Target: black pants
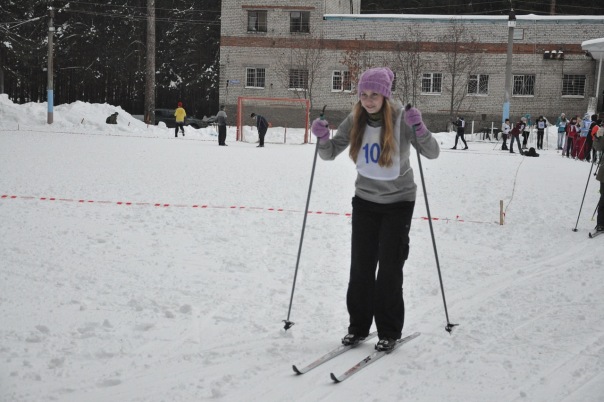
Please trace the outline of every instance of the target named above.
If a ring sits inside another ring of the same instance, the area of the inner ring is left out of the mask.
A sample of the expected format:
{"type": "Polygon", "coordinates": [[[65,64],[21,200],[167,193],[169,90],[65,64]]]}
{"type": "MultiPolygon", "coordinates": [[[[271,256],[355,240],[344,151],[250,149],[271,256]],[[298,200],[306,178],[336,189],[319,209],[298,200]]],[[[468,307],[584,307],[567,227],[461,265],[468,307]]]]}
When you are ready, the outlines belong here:
{"type": "Polygon", "coordinates": [[[263,147],[264,145],[264,141],[267,130],[265,129],[263,130],[259,130],[259,146],[263,147]]]}
{"type": "Polygon", "coordinates": [[[543,149],[543,145],[544,131],[542,130],[537,130],[537,149],[543,149]]]}
{"type": "Polygon", "coordinates": [[[227,145],[225,144],[226,136],[226,126],[220,125],[218,127],[218,139],[219,145],[227,145]]]}
{"type": "Polygon", "coordinates": [[[522,144],[525,149],[527,146],[528,141],[530,133],[529,131],[523,131],[522,135],[523,137],[523,142],[522,144]]]}
{"type": "Polygon", "coordinates": [[[379,338],[387,337],[397,339],[401,337],[404,321],[404,305],[402,288],[403,282],[403,265],[409,254],[409,232],[415,201],[379,204],[354,197],[352,201],[352,240],[350,277],[347,294],[347,305],[350,318],[349,333],[365,336],[369,333],[374,316],[379,338]],[[379,269],[376,275],[379,262],[379,269]]]}
{"type": "Polygon", "coordinates": [[[515,152],[513,151],[514,147],[514,141],[516,140],[518,147],[519,153],[523,154],[520,142],[519,137],[518,135],[514,135],[512,134],[510,141],[510,152],[515,152]]]}
{"type": "Polygon", "coordinates": [[[573,149],[573,138],[569,137],[567,137],[567,144],[566,155],[567,157],[571,157],[571,153],[573,149]]]}
{"type": "Polygon", "coordinates": [[[507,141],[508,135],[502,133],[502,150],[508,150],[507,141]]]}
{"type": "Polygon", "coordinates": [[[175,137],[179,136],[178,135],[178,133],[179,127],[184,137],[184,122],[176,122],[175,131],[175,137]]]}
{"type": "Polygon", "coordinates": [[[467,144],[464,137],[464,133],[463,131],[461,132],[457,132],[457,134],[455,140],[454,148],[456,148],[458,143],[458,140],[461,139],[461,140],[464,144],[467,149],[467,144]]]}

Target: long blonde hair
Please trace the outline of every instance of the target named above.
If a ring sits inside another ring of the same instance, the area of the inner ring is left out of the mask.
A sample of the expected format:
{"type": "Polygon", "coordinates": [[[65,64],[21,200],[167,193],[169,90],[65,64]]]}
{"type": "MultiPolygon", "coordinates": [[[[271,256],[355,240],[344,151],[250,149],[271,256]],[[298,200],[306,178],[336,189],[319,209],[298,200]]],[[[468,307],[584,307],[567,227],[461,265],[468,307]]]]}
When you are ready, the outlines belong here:
{"type": "MultiPolygon", "coordinates": [[[[394,136],[393,111],[393,106],[389,99],[385,98],[380,112],[382,115],[382,122],[380,138],[381,153],[378,162],[379,167],[389,167],[393,165],[392,156],[396,148],[396,144],[394,136]]],[[[361,148],[364,134],[369,116],[368,112],[363,108],[360,99],[353,108],[353,123],[350,135],[350,142],[349,155],[352,160],[356,163],[359,152],[361,148]]]]}

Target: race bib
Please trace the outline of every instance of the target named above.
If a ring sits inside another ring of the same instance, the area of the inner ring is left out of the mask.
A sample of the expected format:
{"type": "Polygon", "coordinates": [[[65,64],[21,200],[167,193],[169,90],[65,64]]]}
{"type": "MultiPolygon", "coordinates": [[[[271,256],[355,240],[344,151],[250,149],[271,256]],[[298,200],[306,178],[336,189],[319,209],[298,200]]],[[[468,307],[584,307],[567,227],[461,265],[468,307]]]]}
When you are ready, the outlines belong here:
{"type": "Polygon", "coordinates": [[[394,127],[395,131],[395,139],[396,145],[392,157],[392,165],[388,167],[381,167],[378,163],[382,150],[380,143],[380,135],[381,127],[373,127],[367,126],[363,138],[363,143],[357,157],[357,170],[360,175],[371,179],[387,181],[396,179],[400,174],[400,125],[401,113],[398,117],[394,127]]]}

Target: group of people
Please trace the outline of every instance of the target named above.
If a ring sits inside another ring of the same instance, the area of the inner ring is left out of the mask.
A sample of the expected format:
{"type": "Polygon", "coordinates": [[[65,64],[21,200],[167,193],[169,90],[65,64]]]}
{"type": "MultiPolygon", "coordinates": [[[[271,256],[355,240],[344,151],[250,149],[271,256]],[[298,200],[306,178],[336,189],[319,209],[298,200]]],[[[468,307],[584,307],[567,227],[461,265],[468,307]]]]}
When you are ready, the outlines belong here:
{"type": "MultiPolygon", "coordinates": [[[[227,146],[226,142],[227,116],[225,109],[225,105],[221,105],[219,110],[215,118],[215,123],[218,128],[218,146],[227,146]]],[[[264,142],[265,136],[270,125],[264,116],[255,113],[251,113],[251,117],[255,122],[259,136],[259,145],[256,147],[264,147],[264,142]]],[[[182,102],[178,102],[178,106],[174,113],[176,121],[175,133],[175,137],[178,137],[179,127],[182,132],[183,137],[185,135],[184,130],[186,111],[184,110],[182,102]]]]}
{"type": "Polygon", "coordinates": [[[582,120],[578,115],[568,119],[563,112],[557,119],[556,125],[558,130],[558,138],[557,142],[558,150],[562,150],[562,156],[575,158],[588,161],[596,161],[598,151],[593,146],[595,137],[599,128],[603,126],[603,120],[594,114],[585,113],[582,120]]]}

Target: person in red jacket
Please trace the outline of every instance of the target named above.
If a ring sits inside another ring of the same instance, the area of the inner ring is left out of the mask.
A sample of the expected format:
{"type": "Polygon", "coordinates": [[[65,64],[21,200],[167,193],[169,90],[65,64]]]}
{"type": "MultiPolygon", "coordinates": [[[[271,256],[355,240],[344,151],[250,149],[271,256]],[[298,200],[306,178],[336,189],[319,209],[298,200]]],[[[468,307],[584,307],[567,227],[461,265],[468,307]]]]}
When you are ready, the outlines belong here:
{"type": "Polygon", "coordinates": [[[527,117],[522,117],[515,125],[511,132],[510,131],[511,136],[510,141],[510,153],[514,153],[514,141],[516,141],[518,146],[519,154],[523,155],[522,147],[519,138],[520,135],[524,130],[527,125],[527,117]]]}
{"type": "Polygon", "coordinates": [[[567,126],[566,131],[567,129],[567,137],[566,156],[567,158],[571,157],[571,152],[573,159],[576,155],[576,150],[574,144],[579,134],[579,130],[577,117],[573,117],[570,122],[567,126]]]}

